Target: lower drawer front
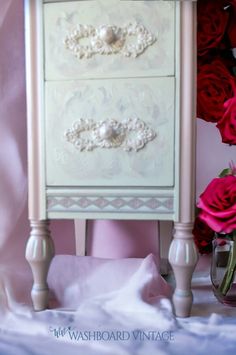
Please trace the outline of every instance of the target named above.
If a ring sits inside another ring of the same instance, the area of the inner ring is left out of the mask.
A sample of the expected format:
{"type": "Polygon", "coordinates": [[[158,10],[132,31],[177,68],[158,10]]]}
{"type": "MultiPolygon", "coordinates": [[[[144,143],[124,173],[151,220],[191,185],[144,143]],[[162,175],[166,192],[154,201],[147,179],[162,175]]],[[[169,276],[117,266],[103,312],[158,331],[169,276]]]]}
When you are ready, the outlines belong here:
{"type": "Polygon", "coordinates": [[[175,97],[175,82],[173,76],[164,78],[99,80],[88,80],[45,83],[46,105],[46,182],[48,186],[169,186],[174,185],[174,141],[175,111],[174,107],[175,97]]]}

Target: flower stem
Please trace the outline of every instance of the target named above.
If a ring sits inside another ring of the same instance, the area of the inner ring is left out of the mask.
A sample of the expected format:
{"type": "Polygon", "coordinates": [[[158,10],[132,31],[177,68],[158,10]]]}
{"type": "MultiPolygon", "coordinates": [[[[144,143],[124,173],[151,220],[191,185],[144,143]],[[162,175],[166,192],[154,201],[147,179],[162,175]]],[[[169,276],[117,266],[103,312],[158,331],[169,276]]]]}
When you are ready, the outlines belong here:
{"type": "Polygon", "coordinates": [[[234,231],[233,234],[233,244],[231,249],[230,250],[229,254],[228,261],[225,274],[223,279],[220,285],[219,286],[218,290],[221,294],[225,296],[231,287],[232,283],[233,283],[235,271],[236,269],[236,231],[234,231]]]}

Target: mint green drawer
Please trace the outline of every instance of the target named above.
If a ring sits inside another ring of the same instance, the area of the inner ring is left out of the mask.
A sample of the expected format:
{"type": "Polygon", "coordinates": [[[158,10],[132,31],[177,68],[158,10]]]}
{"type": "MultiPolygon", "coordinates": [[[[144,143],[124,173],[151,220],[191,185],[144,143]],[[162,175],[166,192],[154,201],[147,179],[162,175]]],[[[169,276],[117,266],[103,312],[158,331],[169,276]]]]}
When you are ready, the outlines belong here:
{"type": "Polygon", "coordinates": [[[46,177],[47,186],[174,186],[174,142],[175,120],[175,79],[171,77],[165,78],[98,80],[90,80],[55,82],[46,82],[46,177]]]}
{"type": "Polygon", "coordinates": [[[175,9],[177,5],[175,1],[127,1],[102,0],[98,1],[79,1],[44,4],[45,60],[45,72],[46,80],[56,80],[90,78],[131,77],[164,76],[170,76],[175,74],[174,60],[175,56],[175,9]]]}

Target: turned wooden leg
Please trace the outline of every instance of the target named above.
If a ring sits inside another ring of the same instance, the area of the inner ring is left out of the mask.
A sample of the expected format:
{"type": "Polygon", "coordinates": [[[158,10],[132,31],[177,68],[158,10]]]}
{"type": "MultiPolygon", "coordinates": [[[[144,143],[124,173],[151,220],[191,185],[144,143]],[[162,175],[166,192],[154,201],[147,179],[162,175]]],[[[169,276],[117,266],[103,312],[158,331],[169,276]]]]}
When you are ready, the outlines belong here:
{"type": "Polygon", "coordinates": [[[176,282],[176,286],[173,297],[173,303],[175,311],[176,316],[181,317],[186,317],[190,315],[191,308],[193,299],[191,288],[191,283],[192,275],[198,259],[198,253],[195,246],[193,239],[192,233],[193,223],[175,223],[175,227],[174,238],[172,241],[169,251],[169,261],[173,269],[175,277],[176,282]]]}
{"type": "Polygon", "coordinates": [[[31,293],[34,309],[37,311],[43,310],[47,308],[48,302],[48,295],[49,291],[47,283],[47,276],[50,263],[54,255],[54,247],[53,242],[50,235],[49,225],[49,221],[45,220],[39,221],[32,220],[31,223],[31,230],[30,237],[27,244],[26,249],[26,258],[30,265],[32,270],[34,282],[33,287],[31,293]]]}

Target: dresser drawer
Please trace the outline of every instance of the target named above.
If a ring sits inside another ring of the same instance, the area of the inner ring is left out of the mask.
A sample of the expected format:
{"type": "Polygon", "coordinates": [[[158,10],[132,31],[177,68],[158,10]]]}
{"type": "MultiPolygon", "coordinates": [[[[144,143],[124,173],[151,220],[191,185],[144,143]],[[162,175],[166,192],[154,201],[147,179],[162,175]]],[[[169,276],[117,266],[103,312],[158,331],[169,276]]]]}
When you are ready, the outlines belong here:
{"type": "Polygon", "coordinates": [[[177,6],[175,1],[167,1],[111,0],[85,1],[50,3],[44,5],[45,60],[45,74],[46,80],[53,80],[91,78],[128,77],[165,76],[175,75],[174,63],[175,53],[175,7],[177,6]]]}
{"type": "Polygon", "coordinates": [[[46,82],[46,167],[47,185],[74,186],[174,186],[174,139],[175,117],[174,107],[175,93],[175,78],[169,77],[165,78],[116,79],[68,81],[64,82],[46,82]]]}

